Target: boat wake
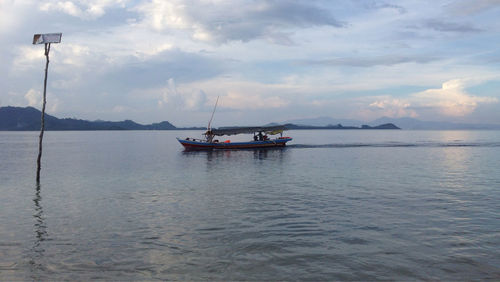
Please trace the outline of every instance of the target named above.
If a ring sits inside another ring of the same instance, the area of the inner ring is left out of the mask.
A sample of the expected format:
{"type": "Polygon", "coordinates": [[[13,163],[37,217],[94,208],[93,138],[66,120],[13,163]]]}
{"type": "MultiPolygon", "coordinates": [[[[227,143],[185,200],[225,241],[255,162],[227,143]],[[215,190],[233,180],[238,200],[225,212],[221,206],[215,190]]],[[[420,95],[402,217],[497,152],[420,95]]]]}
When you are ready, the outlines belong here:
{"type": "Polygon", "coordinates": [[[305,149],[314,148],[347,148],[370,147],[394,148],[403,147],[434,147],[438,148],[447,147],[500,147],[500,142],[471,142],[467,143],[457,142],[418,142],[412,143],[390,142],[385,143],[344,143],[322,144],[293,144],[287,145],[287,148],[305,149]]]}

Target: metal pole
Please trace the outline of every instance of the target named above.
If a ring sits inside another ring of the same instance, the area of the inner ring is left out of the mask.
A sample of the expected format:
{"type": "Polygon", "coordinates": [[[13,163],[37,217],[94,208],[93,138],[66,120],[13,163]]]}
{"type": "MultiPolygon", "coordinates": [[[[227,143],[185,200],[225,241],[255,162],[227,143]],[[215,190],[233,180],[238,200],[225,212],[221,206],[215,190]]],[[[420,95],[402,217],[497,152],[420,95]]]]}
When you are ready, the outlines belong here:
{"type": "Polygon", "coordinates": [[[39,137],[39,151],[37,161],[37,170],[36,181],[38,185],[40,182],[41,159],[42,153],[42,143],[44,132],[44,121],[46,102],[46,89],[47,83],[48,69],[49,61],[50,43],[45,43],[45,54],[46,60],[45,75],[44,82],[43,101],[42,105],[41,122],[41,129],[39,137]]]}

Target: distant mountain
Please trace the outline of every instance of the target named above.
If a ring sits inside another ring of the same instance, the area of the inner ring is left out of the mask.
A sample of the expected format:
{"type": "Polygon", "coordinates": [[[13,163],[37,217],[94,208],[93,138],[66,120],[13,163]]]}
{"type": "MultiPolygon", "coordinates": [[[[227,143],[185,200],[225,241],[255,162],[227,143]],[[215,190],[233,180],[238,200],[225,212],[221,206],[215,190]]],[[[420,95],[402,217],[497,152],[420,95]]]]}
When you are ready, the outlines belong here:
{"type": "MultiPolygon", "coordinates": [[[[179,129],[167,121],[145,125],[139,124],[131,120],[126,120],[117,122],[107,121],[90,121],[70,118],[60,119],[47,114],[45,116],[45,129],[48,130],[170,130],[179,129]]],[[[7,131],[21,131],[40,130],[40,124],[41,112],[33,107],[0,107],[0,130],[7,131]]]]}
{"type": "Polygon", "coordinates": [[[365,123],[363,122],[358,120],[348,119],[337,119],[329,117],[316,117],[318,118],[300,119],[288,120],[283,122],[282,124],[308,125],[309,126],[325,126],[341,124],[345,126],[360,126],[365,123]]]}
{"type": "Polygon", "coordinates": [[[352,119],[337,119],[329,117],[320,117],[316,118],[302,119],[289,120],[282,123],[287,124],[293,124],[303,126],[316,126],[323,127],[332,126],[340,124],[344,126],[361,126],[366,123],[370,126],[376,126],[382,124],[393,124],[402,129],[417,130],[457,130],[480,129],[500,129],[500,125],[490,124],[472,124],[462,123],[444,122],[424,121],[413,118],[406,117],[404,118],[393,118],[385,117],[379,118],[370,122],[365,122],[352,119]]]}
{"type": "Polygon", "coordinates": [[[285,124],[285,127],[290,130],[314,129],[400,129],[400,128],[391,123],[388,123],[384,124],[375,126],[363,125],[361,127],[351,126],[344,126],[340,124],[335,125],[321,126],[300,125],[294,124],[285,124]]]}
{"type": "Polygon", "coordinates": [[[396,118],[382,117],[371,122],[368,124],[372,125],[384,123],[392,123],[397,125],[403,129],[416,130],[420,129],[423,130],[464,130],[477,129],[475,130],[484,129],[500,129],[500,125],[490,124],[471,124],[461,123],[445,122],[423,121],[417,119],[405,117],[406,118],[396,118]]]}
{"type": "MultiPolygon", "coordinates": [[[[500,125],[490,124],[472,124],[445,122],[422,121],[414,118],[395,118],[383,117],[370,122],[366,122],[350,119],[336,119],[328,117],[317,117],[319,118],[290,120],[279,124],[286,124],[289,129],[398,129],[447,130],[488,129],[493,129],[500,130],[500,125]]],[[[139,124],[131,120],[127,120],[115,122],[98,120],[96,121],[90,121],[71,118],[60,119],[56,117],[46,114],[45,121],[46,130],[204,130],[206,127],[198,127],[180,128],[176,127],[167,121],[145,125],[139,124]]],[[[0,131],[19,131],[40,130],[40,122],[41,112],[33,107],[0,107],[0,131]]],[[[271,123],[267,125],[277,125],[277,123],[271,123]]]]}

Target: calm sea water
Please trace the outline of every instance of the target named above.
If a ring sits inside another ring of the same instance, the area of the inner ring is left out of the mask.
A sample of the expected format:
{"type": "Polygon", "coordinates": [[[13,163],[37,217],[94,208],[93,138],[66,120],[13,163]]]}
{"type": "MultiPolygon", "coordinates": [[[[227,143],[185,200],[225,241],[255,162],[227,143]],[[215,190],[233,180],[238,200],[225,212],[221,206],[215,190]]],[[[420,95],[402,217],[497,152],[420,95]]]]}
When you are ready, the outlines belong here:
{"type": "Polygon", "coordinates": [[[332,130],[328,131],[291,131],[286,134],[295,138],[288,148],[275,150],[184,152],[174,137],[198,137],[200,132],[175,131],[45,132],[41,187],[35,185],[37,132],[0,132],[0,280],[79,280],[98,279],[113,280],[148,279],[193,280],[435,280],[500,279],[500,131],[409,131],[332,130]]]}

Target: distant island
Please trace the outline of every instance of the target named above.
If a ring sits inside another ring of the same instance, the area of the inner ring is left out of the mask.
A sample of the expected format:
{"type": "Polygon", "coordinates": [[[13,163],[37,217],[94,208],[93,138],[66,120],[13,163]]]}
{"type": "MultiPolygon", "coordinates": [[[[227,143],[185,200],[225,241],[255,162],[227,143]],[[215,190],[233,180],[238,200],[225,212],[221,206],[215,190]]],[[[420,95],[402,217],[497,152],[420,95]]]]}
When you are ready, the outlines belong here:
{"type": "MultiPolygon", "coordinates": [[[[127,120],[115,122],[111,121],[91,121],[69,118],[60,119],[56,117],[46,114],[45,117],[45,129],[48,130],[60,131],[69,130],[171,130],[194,129],[205,129],[196,127],[190,128],[178,128],[167,121],[145,125],[139,124],[131,120],[127,120]]],[[[32,107],[0,107],[0,130],[5,131],[23,131],[40,130],[40,123],[41,111],[32,107]]]]}
{"type": "MultiPolygon", "coordinates": [[[[60,119],[51,115],[45,114],[45,129],[55,131],[76,130],[74,131],[95,130],[205,130],[205,127],[177,127],[166,121],[144,125],[137,123],[131,120],[127,120],[115,122],[111,121],[90,121],[72,118],[66,118],[60,119]]],[[[40,129],[40,121],[41,111],[32,107],[16,107],[8,106],[6,107],[0,107],[0,131],[35,131],[40,129]]],[[[287,129],[299,130],[316,129],[371,129],[401,129],[392,123],[387,123],[376,126],[362,125],[361,127],[336,125],[318,126],[299,125],[289,123],[285,124],[287,129]]]]}
{"type": "Polygon", "coordinates": [[[370,126],[376,126],[382,124],[386,124],[390,123],[395,124],[399,127],[406,130],[500,130],[500,124],[482,124],[484,123],[476,124],[464,123],[445,121],[427,121],[414,118],[406,117],[395,118],[391,117],[383,117],[370,121],[363,121],[351,119],[335,118],[325,116],[320,117],[300,119],[287,120],[280,123],[284,124],[288,124],[288,123],[300,125],[317,126],[323,127],[332,124],[341,124],[344,126],[353,126],[357,127],[366,124],[370,126]]]}
{"type": "Polygon", "coordinates": [[[362,125],[361,127],[353,126],[343,126],[340,124],[335,125],[319,126],[298,125],[294,124],[284,124],[287,129],[299,130],[316,129],[401,129],[395,125],[391,123],[387,123],[385,124],[378,125],[376,126],[362,125]]]}

